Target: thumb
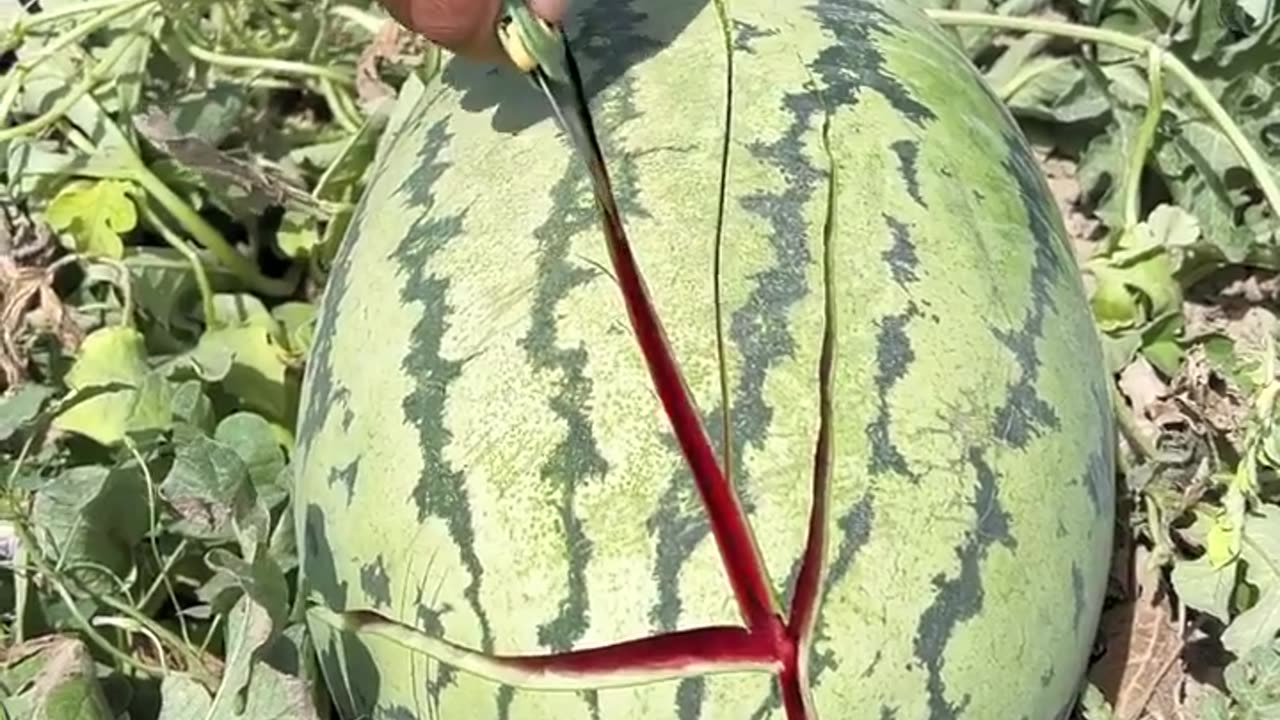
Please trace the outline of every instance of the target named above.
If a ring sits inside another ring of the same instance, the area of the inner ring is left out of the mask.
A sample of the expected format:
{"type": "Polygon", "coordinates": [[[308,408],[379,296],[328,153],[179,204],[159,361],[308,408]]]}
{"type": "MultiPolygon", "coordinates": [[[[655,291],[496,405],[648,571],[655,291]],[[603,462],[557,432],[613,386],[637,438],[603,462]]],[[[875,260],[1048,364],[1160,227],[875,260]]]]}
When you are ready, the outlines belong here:
{"type": "Polygon", "coordinates": [[[552,23],[561,23],[567,12],[569,4],[569,0],[528,0],[529,7],[535,14],[552,23]]]}
{"type": "MultiPolygon", "coordinates": [[[[379,0],[394,18],[409,29],[421,34],[433,42],[463,56],[491,62],[501,62],[506,58],[496,39],[496,29],[500,0],[379,0]]],[[[527,0],[530,8],[535,14],[553,23],[560,22],[567,10],[568,0],[527,0]]]]}

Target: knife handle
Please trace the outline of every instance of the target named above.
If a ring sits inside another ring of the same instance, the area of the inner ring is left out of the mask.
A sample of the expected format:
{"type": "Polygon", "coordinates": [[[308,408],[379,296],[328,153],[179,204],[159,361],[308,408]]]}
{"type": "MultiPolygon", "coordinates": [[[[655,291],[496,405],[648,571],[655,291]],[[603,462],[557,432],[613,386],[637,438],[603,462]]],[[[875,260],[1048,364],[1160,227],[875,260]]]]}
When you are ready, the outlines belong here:
{"type": "Polygon", "coordinates": [[[558,82],[567,82],[568,74],[565,61],[564,38],[561,30],[534,14],[523,0],[503,0],[497,27],[497,36],[507,55],[522,72],[529,73],[539,69],[548,77],[558,82]]]}

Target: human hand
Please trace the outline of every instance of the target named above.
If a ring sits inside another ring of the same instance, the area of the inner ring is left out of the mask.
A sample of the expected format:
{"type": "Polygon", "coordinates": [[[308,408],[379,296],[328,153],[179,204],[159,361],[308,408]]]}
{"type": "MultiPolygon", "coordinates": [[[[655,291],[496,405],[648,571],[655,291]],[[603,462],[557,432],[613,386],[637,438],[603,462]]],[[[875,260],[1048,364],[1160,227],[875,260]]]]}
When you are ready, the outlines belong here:
{"type": "MultiPolygon", "coordinates": [[[[506,56],[497,40],[496,26],[501,0],[379,0],[396,19],[410,30],[420,33],[433,42],[463,56],[493,62],[502,62],[506,56]]],[[[569,0],[527,0],[530,8],[535,14],[552,23],[560,22],[566,11],[569,0]]]]}

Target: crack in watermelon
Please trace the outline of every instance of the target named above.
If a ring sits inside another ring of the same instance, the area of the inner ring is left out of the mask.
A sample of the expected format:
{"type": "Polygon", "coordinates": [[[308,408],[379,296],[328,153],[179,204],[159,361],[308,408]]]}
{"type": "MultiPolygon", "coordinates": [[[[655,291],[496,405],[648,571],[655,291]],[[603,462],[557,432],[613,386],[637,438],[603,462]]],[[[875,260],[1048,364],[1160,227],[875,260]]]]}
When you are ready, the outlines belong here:
{"type": "MultiPolygon", "coordinates": [[[[729,457],[722,468],[708,439],[645,286],[626,234],[589,113],[582,116],[582,135],[591,144],[588,165],[596,184],[596,199],[611,260],[633,330],[651,378],[696,485],[749,638],[778,665],[777,679],[788,720],[808,720],[813,717],[801,649],[808,646],[816,616],[826,543],[827,506],[826,499],[831,460],[831,386],[835,344],[830,252],[834,219],[834,161],[829,148],[829,112],[823,124],[823,142],[831,167],[824,235],[824,336],[818,372],[820,387],[820,426],[814,461],[813,500],[806,547],[790,617],[785,619],[778,609],[753,534],[731,483],[729,457]]],[[[726,383],[719,289],[720,255],[732,120],[733,53],[727,15],[722,0],[716,1],[727,48],[725,139],[722,151],[715,268],[717,340],[722,398],[725,405],[726,454],[730,452],[727,434],[731,423],[726,383]]],[[[600,672],[624,672],[647,661],[648,655],[624,652],[625,643],[600,650],[618,664],[597,667],[600,672]]],[[[711,666],[732,662],[736,645],[728,644],[695,649],[686,662],[711,666]]],[[[669,633],[648,638],[646,647],[659,654],[683,655],[683,634],[669,633]]]]}
{"type": "MultiPolygon", "coordinates": [[[[822,141],[829,165],[827,212],[823,230],[824,327],[819,365],[819,426],[813,460],[812,501],[806,543],[790,612],[786,615],[779,609],[749,523],[733,489],[728,470],[721,467],[674,358],[626,236],[589,114],[579,118],[584,127],[571,129],[591,143],[587,165],[599,188],[596,198],[608,250],[639,348],[699,493],[729,581],[745,626],[699,627],[573,651],[535,655],[498,656],[467,649],[370,610],[339,613],[317,606],[310,611],[320,620],[351,631],[377,635],[410,650],[430,655],[459,669],[516,687],[546,690],[581,690],[632,685],[694,675],[752,671],[774,674],[787,720],[814,720],[805,659],[818,614],[827,542],[828,496],[832,459],[832,392],[836,337],[832,251],[835,216],[835,160],[829,147],[829,108],[822,127],[822,141]]],[[[729,409],[720,304],[720,260],[732,117],[732,44],[722,0],[716,0],[725,29],[729,66],[716,245],[715,283],[720,383],[726,418],[725,454],[731,452],[728,441],[729,409]]]]}

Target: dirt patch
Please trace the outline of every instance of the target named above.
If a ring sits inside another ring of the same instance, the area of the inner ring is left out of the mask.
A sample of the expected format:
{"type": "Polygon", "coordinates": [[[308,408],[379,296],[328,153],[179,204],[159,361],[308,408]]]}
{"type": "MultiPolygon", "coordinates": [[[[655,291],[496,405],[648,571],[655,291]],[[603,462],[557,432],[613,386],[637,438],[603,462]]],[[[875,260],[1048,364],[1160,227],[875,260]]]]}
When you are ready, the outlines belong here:
{"type": "Polygon", "coordinates": [[[1045,149],[1037,149],[1036,155],[1065,224],[1067,232],[1078,261],[1082,263],[1093,253],[1101,226],[1100,222],[1085,211],[1082,206],[1082,189],[1078,180],[1078,165],[1072,159],[1050,155],[1045,149]]]}

